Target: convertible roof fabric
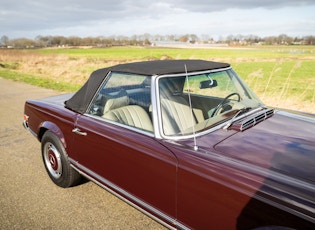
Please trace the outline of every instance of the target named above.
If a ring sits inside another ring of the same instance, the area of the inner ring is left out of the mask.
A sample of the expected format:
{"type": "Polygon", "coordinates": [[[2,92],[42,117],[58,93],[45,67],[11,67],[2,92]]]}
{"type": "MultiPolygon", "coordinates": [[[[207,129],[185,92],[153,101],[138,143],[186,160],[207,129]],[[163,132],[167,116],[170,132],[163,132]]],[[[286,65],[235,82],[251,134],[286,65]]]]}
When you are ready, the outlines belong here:
{"type": "Polygon", "coordinates": [[[125,64],[121,64],[110,67],[97,70],[92,73],[90,77],[80,90],[75,93],[72,98],[65,102],[65,106],[70,109],[79,113],[83,114],[87,109],[95,93],[109,72],[123,72],[144,75],[150,76],[155,75],[175,74],[180,73],[185,73],[185,65],[186,65],[188,73],[198,71],[218,69],[223,68],[230,67],[230,64],[226,63],[214,62],[210,61],[198,60],[159,60],[157,61],[153,61],[137,62],[125,64]]]}

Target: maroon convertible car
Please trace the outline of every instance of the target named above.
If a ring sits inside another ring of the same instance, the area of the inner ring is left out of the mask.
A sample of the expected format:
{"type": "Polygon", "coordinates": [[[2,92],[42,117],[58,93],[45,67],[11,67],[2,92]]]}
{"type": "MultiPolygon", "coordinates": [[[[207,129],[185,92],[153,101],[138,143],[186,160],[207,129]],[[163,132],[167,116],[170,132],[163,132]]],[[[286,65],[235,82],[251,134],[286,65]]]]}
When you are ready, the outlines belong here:
{"type": "Polygon", "coordinates": [[[56,185],[63,187],[73,186],[80,183],[81,176],[88,178],[166,226],[173,229],[315,229],[315,115],[274,109],[264,105],[233,70],[229,64],[199,60],[166,60],[130,63],[97,70],[91,74],[89,79],[78,92],[36,100],[28,100],[25,104],[24,126],[41,142],[42,158],[49,176],[56,185]]]}

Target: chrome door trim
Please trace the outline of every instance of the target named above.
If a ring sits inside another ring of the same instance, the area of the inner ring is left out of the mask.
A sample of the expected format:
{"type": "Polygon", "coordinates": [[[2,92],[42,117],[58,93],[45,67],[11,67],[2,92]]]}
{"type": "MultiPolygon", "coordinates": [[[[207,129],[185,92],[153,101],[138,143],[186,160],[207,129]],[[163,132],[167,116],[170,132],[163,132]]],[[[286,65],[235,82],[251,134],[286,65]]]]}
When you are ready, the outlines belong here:
{"type": "Polygon", "coordinates": [[[105,178],[97,174],[79,163],[73,159],[69,158],[72,167],[82,175],[95,183],[114,195],[145,214],[156,221],[163,225],[169,229],[177,229],[167,223],[161,219],[157,217],[158,216],[164,219],[178,227],[180,229],[190,229],[182,224],[177,222],[175,219],[167,215],[150,205],[136,197],[132,195],[128,192],[105,178]],[[152,212],[156,214],[156,216],[152,214],[139,206],[140,205],[144,207],[152,212]]]}

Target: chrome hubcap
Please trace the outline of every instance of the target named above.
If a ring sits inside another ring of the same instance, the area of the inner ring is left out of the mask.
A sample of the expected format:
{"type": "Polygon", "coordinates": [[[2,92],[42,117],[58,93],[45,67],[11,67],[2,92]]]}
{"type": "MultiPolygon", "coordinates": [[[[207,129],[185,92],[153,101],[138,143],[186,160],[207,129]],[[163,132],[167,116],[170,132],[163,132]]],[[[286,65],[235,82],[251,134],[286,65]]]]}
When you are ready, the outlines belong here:
{"type": "Polygon", "coordinates": [[[48,142],[47,142],[44,147],[44,160],[46,167],[48,170],[51,176],[56,179],[60,178],[62,174],[62,170],[61,155],[54,145],[52,143],[48,142]]]}

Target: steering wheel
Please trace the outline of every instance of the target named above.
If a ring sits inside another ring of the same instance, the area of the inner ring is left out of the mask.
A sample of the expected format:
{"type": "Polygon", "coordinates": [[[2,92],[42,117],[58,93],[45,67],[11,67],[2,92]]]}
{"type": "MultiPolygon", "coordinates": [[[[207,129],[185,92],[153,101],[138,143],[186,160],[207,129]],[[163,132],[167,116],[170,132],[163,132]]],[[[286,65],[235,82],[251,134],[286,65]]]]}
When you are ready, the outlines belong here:
{"type": "Polygon", "coordinates": [[[212,116],[217,115],[218,111],[222,108],[224,104],[226,104],[228,99],[233,96],[235,95],[238,96],[238,100],[237,101],[239,102],[241,98],[239,93],[235,93],[237,92],[233,93],[232,93],[226,96],[215,108],[213,112],[210,117],[214,117],[212,116]]]}

